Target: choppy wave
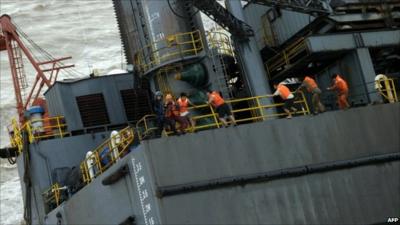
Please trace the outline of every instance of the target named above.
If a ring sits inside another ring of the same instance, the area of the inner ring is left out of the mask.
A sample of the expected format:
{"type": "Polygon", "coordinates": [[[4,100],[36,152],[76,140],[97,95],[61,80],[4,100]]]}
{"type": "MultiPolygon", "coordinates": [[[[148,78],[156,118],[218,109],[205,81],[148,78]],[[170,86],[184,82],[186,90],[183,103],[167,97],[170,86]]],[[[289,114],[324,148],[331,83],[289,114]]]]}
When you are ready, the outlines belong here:
{"type": "MultiPolygon", "coordinates": [[[[96,68],[105,73],[113,69],[121,67],[121,45],[117,26],[111,0],[92,0],[88,1],[74,0],[38,0],[34,1],[26,0],[13,1],[9,0],[0,0],[0,14],[9,14],[14,22],[36,43],[55,57],[73,56],[69,63],[75,64],[75,70],[81,73],[62,74],[59,78],[73,78],[86,76],[90,73],[89,66],[96,68]]],[[[0,224],[21,224],[23,213],[23,205],[20,184],[16,167],[10,166],[6,160],[0,160],[0,224]]],[[[0,59],[0,146],[3,147],[9,144],[6,126],[16,114],[14,93],[7,55],[1,51],[0,59]]],[[[35,73],[25,60],[26,68],[26,75],[29,82],[34,80],[35,73]]]]}
{"type": "MultiPolygon", "coordinates": [[[[34,1],[26,0],[0,0],[0,14],[9,14],[17,25],[36,43],[55,57],[72,56],[70,63],[75,64],[75,70],[81,73],[60,74],[60,78],[74,78],[87,76],[90,72],[89,68],[95,68],[104,74],[113,69],[121,68],[121,63],[124,58],[117,26],[111,0],[38,0],[34,1]]],[[[22,220],[23,207],[20,184],[16,168],[8,165],[6,161],[0,160],[0,224],[20,224],[22,220]]],[[[2,52],[0,58],[0,146],[3,147],[9,144],[6,126],[16,114],[14,92],[12,86],[11,74],[9,69],[7,56],[2,52]]],[[[33,82],[35,73],[27,64],[26,69],[28,82],[33,82]]],[[[205,26],[211,27],[212,23],[208,21],[205,26]]]]}

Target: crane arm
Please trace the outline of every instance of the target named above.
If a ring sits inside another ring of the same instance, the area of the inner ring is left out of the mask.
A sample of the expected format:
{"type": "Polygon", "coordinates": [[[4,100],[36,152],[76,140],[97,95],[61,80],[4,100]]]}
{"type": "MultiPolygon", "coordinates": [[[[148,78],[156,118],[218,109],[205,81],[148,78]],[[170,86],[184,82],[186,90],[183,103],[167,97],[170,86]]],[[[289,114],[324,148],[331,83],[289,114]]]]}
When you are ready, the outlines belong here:
{"type": "Polygon", "coordinates": [[[51,87],[56,80],[59,72],[62,69],[73,67],[73,65],[60,65],[60,61],[72,58],[68,57],[57,59],[51,58],[53,59],[43,62],[37,62],[32,53],[24,44],[20,37],[17,29],[11,21],[10,15],[2,15],[0,18],[0,51],[7,51],[9,60],[13,83],[16,100],[16,106],[18,113],[20,123],[24,123],[24,112],[30,107],[33,102],[39,98],[42,91],[43,86],[51,87]],[[31,89],[27,97],[23,95],[24,90],[28,87],[27,80],[25,74],[23,55],[27,59],[37,73],[31,89]],[[50,66],[50,68],[43,68],[44,65],[50,66]]]}
{"type": "MultiPolygon", "coordinates": [[[[251,27],[251,26],[242,21],[238,19],[234,16],[226,9],[215,0],[201,0],[197,1],[193,1],[194,6],[208,16],[218,24],[222,27],[230,32],[234,36],[242,39],[246,39],[247,37],[254,36],[254,32],[251,27]]],[[[192,0],[187,0],[190,1],[192,0]]]]}
{"type": "MultiPolygon", "coordinates": [[[[226,9],[215,0],[200,0],[196,1],[190,0],[184,0],[194,5],[198,9],[208,16],[222,27],[228,31],[237,38],[242,39],[246,39],[249,37],[254,36],[254,32],[250,26],[244,22],[238,19],[234,16],[226,9]]],[[[315,15],[326,15],[331,12],[331,8],[327,2],[328,0],[245,0],[246,2],[254,4],[258,4],[268,6],[274,6],[289,10],[310,14],[315,15]]]]}
{"type": "Polygon", "coordinates": [[[283,9],[288,10],[294,11],[307,14],[316,15],[326,15],[331,14],[332,10],[329,4],[328,0],[243,0],[249,3],[262,5],[272,7],[278,7],[283,9]]]}

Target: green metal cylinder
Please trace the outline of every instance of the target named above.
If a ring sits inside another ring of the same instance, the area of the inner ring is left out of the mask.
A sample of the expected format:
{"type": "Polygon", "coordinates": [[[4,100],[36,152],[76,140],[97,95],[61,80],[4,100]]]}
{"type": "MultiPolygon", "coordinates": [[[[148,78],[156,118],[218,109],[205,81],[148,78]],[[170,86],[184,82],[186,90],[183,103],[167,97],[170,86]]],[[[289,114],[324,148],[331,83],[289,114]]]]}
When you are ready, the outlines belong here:
{"type": "MultiPolygon", "coordinates": [[[[205,92],[201,91],[197,91],[189,96],[190,101],[194,104],[197,105],[205,105],[208,98],[205,92]]],[[[197,126],[208,125],[214,123],[214,122],[213,118],[209,117],[210,118],[203,118],[196,121],[197,126]]],[[[205,115],[210,113],[210,111],[208,107],[200,109],[193,111],[193,116],[200,115],[205,115]]],[[[204,128],[207,129],[209,128],[204,128]]]]}
{"type": "Polygon", "coordinates": [[[176,75],[175,79],[187,82],[188,83],[195,87],[201,87],[207,84],[208,80],[207,73],[206,69],[203,64],[199,63],[195,63],[186,67],[184,67],[181,73],[176,75]]]}
{"type": "Polygon", "coordinates": [[[208,98],[205,92],[201,91],[198,91],[194,93],[189,96],[190,101],[194,104],[197,105],[201,105],[205,104],[205,103],[208,99],[208,98]]]}

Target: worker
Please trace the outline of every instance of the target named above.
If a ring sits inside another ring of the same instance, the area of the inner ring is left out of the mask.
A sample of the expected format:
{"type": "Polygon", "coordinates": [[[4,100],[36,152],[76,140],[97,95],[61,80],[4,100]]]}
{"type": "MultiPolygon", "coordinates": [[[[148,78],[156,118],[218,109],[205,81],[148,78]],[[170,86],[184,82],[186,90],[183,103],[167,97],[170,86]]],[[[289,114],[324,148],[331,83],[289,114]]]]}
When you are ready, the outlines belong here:
{"type": "Polygon", "coordinates": [[[163,96],[161,92],[160,91],[156,91],[153,105],[153,109],[156,115],[156,122],[157,128],[156,133],[156,137],[161,137],[162,132],[164,128],[164,109],[163,96]]]}
{"type": "Polygon", "coordinates": [[[308,93],[312,94],[312,100],[313,110],[315,115],[321,112],[321,113],[325,111],[325,106],[321,103],[320,98],[320,96],[322,92],[321,90],[314,79],[308,76],[305,76],[302,83],[298,89],[297,90],[303,89],[304,87],[308,93]]]}
{"type": "Polygon", "coordinates": [[[177,100],[178,106],[179,104],[180,116],[187,120],[187,122],[191,125],[193,133],[195,130],[195,120],[193,120],[188,109],[189,105],[192,106],[194,106],[194,104],[190,101],[185,92],[183,92],[180,94],[180,98],[177,100]]]}
{"type": "Polygon", "coordinates": [[[350,106],[347,99],[348,97],[348,91],[349,91],[347,83],[339,74],[334,74],[331,76],[333,84],[332,86],[327,88],[327,90],[335,90],[337,93],[337,102],[340,109],[346,109],[350,107],[350,106]]]}
{"type": "Polygon", "coordinates": [[[293,118],[292,117],[292,115],[291,108],[295,113],[297,110],[298,109],[294,107],[294,99],[295,99],[293,94],[289,89],[289,88],[282,83],[276,83],[275,82],[274,87],[276,90],[273,96],[280,96],[284,102],[283,110],[288,114],[286,118],[289,119],[293,118]]]}
{"type": "Polygon", "coordinates": [[[169,126],[172,132],[177,135],[183,134],[187,133],[185,131],[188,125],[188,122],[184,118],[180,116],[179,106],[174,100],[171,94],[167,94],[165,98],[164,108],[165,110],[165,122],[167,126],[169,126]],[[179,128],[180,132],[176,132],[176,122],[180,123],[179,124],[179,128]]]}
{"type": "Polygon", "coordinates": [[[215,110],[218,114],[219,121],[221,122],[224,127],[228,127],[229,125],[225,117],[229,118],[231,123],[235,126],[237,125],[236,121],[231,111],[229,106],[227,105],[222,97],[218,92],[209,90],[207,92],[208,99],[207,103],[212,105],[215,109],[215,110]]]}

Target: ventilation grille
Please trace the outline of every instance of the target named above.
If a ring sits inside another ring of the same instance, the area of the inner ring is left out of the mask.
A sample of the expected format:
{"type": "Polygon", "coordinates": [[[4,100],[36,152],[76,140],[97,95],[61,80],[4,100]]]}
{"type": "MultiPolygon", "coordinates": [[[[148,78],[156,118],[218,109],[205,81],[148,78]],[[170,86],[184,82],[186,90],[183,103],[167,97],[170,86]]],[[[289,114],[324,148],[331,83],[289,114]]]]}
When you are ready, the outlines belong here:
{"type": "Polygon", "coordinates": [[[84,127],[89,127],[101,125],[109,124],[109,119],[104,98],[102,94],[92,94],[90,95],[80,96],[76,97],[76,99],[81,117],[83,124],[84,127]]]}
{"type": "Polygon", "coordinates": [[[125,111],[128,121],[133,122],[135,122],[139,120],[144,116],[152,113],[150,101],[148,94],[148,91],[144,89],[128,89],[126,90],[120,90],[121,94],[125,110],[125,111]]]}

